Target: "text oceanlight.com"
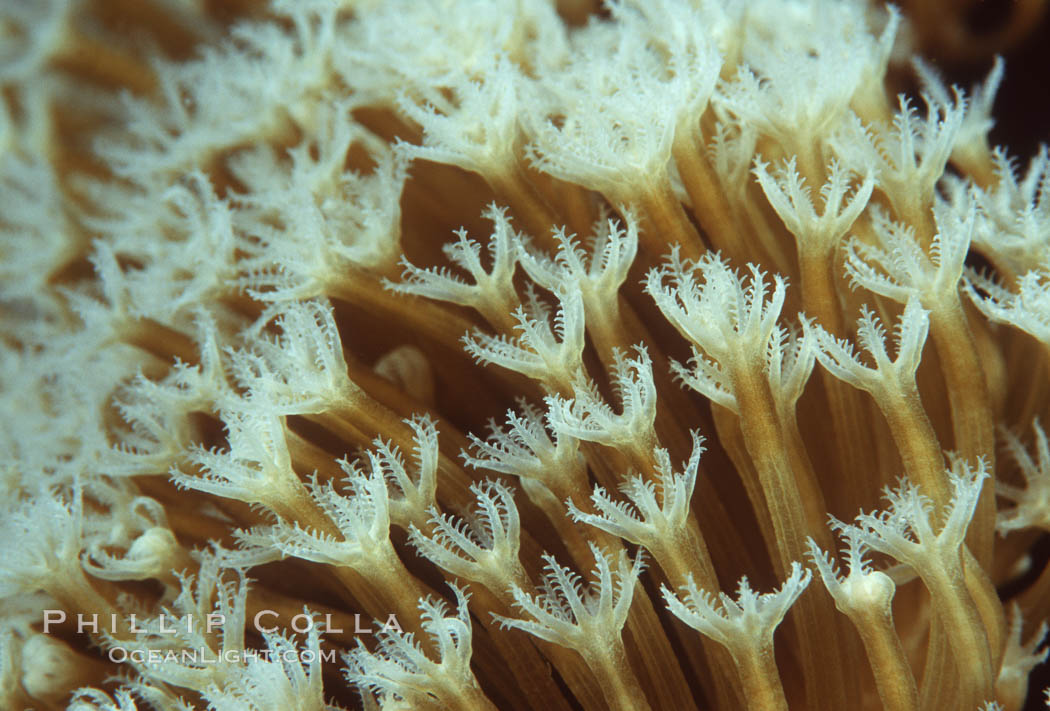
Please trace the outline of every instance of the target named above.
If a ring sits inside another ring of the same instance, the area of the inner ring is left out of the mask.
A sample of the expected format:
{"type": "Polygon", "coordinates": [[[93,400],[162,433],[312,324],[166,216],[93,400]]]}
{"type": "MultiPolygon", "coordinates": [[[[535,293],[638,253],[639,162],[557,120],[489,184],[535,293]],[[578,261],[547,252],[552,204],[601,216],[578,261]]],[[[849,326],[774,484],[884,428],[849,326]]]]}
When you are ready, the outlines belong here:
{"type": "Polygon", "coordinates": [[[310,664],[316,661],[327,662],[336,662],[336,654],[335,650],[258,650],[251,649],[235,650],[228,650],[218,653],[206,647],[196,649],[168,650],[157,650],[129,649],[119,646],[108,649],[108,660],[117,663],[130,662],[146,665],[157,665],[165,663],[173,663],[197,665],[227,663],[234,664],[245,663],[255,660],[267,662],[280,662],[310,664]]]}

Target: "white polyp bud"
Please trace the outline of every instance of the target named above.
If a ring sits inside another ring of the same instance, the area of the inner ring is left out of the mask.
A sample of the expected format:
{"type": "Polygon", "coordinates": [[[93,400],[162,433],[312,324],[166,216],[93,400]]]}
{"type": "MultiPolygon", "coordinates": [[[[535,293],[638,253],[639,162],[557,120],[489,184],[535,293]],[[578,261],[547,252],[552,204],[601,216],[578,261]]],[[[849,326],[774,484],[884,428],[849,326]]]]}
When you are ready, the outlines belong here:
{"type": "Polygon", "coordinates": [[[179,549],[179,545],[170,529],[159,527],[153,527],[142,534],[133,542],[125,557],[136,562],[158,568],[171,560],[175,551],[179,549]]]}
{"type": "Polygon", "coordinates": [[[146,530],[136,537],[122,557],[109,556],[105,551],[105,546],[97,543],[89,547],[88,554],[83,561],[84,568],[93,576],[109,580],[138,580],[150,578],[165,578],[172,574],[181,557],[182,549],[171,530],[164,527],[156,526],[146,530]]]}
{"type": "Polygon", "coordinates": [[[854,600],[860,605],[886,608],[890,605],[896,589],[896,585],[888,575],[880,571],[872,571],[862,578],[853,581],[847,580],[844,585],[848,592],[849,597],[854,600]]]}
{"type": "Polygon", "coordinates": [[[751,185],[749,172],[755,152],[758,139],[758,131],[753,125],[719,120],[711,137],[709,153],[711,162],[721,180],[723,188],[731,202],[736,205],[745,205],[747,198],[747,192],[751,185]]]}
{"type": "Polygon", "coordinates": [[[847,543],[848,573],[843,577],[839,576],[834,560],[820,549],[812,539],[808,539],[809,554],[818,571],[825,586],[835,601],[837,609],[848,615],[869,610],[877,610],[887,615],[891,614],[892,602],[896,589],[894,581],[883,572],[871,570],[864,559],[865,545],[849,531],[845,531],[843,535],[847,543]]]}
{"type": "Polygon", "coordinates": [[[116,394],[114,404],[127,426],[123,428],[119,442],[112,447],[107,458],[106,471],[112,476],[154,475],[166,472],[182,461],[192,442],[194,431],[189,415],[197,406],[210,409],[215,401],[209,396],[200,397],[179,382],[181,376],[192,370],[180,362],[162,382],[154,382],[141,374],[116,394]]]}
{"type": "Polygon", "coordinates": [[[54,638],[40,634],[34,634],[25,641],[21,651],[21,664],[23,671],[21,679],[22,686],[29,695],[35,699],[49,704],[56,704],[69,695],[70,691],[86,682],[89,675],[85,673],[85,659],[81,659],[68,645],[54,638]]]}
{"type": "Polygon", "coordinates": [[[429,407],[434,407],[434,381],[433,370],[427,357],[419,348],[409,345],[402,345],[388,352],[378,359],[373,368],[376,373],[397,386],[420,403],[429,407]]]}
{"type": "Polygon", "coordinates": [[[238,279],[234,282],[255,298],[268,303],[315,298],[345,288],[345,283],[368,272],[391,273],[401,253],[401,207],[399,197],[408,173],[409,159],[355,121],[351,113],[357,98],[318,102],[308,130],[299,143],[285,150],[266,142],[241,148],[226,164],[244,188],[237,194],[235,253],[226,260],[236,265],[238,279]],[[374,166],[366,173],[346,169],[347,151],[367,156],[374,166]]]}

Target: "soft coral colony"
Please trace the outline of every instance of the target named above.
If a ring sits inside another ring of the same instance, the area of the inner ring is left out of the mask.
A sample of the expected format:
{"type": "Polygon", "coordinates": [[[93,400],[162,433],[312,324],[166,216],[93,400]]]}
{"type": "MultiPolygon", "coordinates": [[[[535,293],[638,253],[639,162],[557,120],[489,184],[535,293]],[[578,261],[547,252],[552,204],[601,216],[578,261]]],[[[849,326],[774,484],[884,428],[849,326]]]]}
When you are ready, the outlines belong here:
{"type": "Polygon", "coordinates": [[[1050,447],[1039,421],[1050,405],[1050,159],[1045,147],[1024,168],[987,140],[1001,63],[975,88],[949,87],[908,49],[909,27],[894,8],[827,0],[609,0],[596,16],[569,24],[547,0],[355,2],[279,0],[224,28],[203,4],[166,0],[144,3],[5,3],[0,112],[0,397],[3,401],[0,596],[0,706],[87,710],[378,709],[1021,709],[1050,615],[1050,570],[1032,570],[1031,545],[1050,528],[1050,447]],[[923,90],[911,98],[894,94],[911,61],[923,90]]]}

